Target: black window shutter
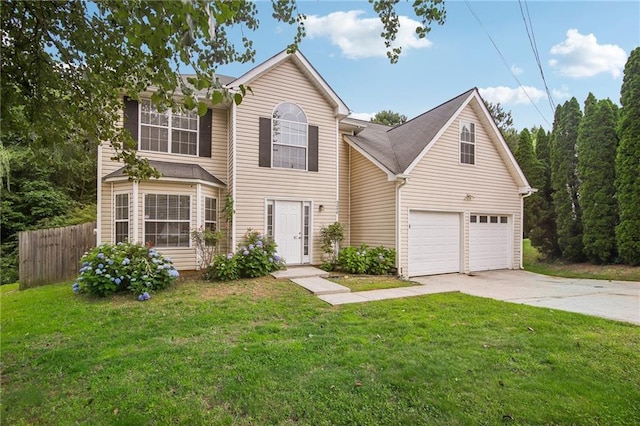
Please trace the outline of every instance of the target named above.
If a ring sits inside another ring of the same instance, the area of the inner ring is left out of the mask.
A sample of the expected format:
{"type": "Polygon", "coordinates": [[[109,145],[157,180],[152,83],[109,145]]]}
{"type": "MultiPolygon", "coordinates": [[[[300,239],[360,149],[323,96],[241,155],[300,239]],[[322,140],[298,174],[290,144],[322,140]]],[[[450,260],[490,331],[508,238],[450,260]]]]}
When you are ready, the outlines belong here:
{"type": "Polygon", "coordinates": [[[211,149],[212,145],[212,110],[208,109],[206,114],[199,118],[200,122],[199,139],[199,157],[211,157],[212,155],[211,149]]]}
{"type": "Polygon", "coordinates": [[[138,140],[139,142],[138,133],[138,102],[128,97],[124,97],[124,128],[128,130],[136,144],[134,145],[134,149],[138,149],[138,140]]]}
{"type": "Polygon", "coordinates": [[[271,167],[271,118],[259,117],[259,167],[271,167]]]}
{"type": "Polygon", "coordinates": [[[318,126],[308,126],[308,171],[312,171],[317,172],[318,170],[318,126]]]}

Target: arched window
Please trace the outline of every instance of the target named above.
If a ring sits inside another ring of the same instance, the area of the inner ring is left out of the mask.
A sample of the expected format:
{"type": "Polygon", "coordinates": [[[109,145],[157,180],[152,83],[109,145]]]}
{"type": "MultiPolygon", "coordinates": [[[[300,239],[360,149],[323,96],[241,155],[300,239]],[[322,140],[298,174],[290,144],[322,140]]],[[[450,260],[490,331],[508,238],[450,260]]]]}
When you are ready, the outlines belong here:
{"type": "Polygon", "coordinates": [[[306,116],[302,109],[296,105],[291,103],[282,103],[275,108],[272,117],[272,167],[289,168],[307,170],[308,132],[308,125],[306,116]]]}

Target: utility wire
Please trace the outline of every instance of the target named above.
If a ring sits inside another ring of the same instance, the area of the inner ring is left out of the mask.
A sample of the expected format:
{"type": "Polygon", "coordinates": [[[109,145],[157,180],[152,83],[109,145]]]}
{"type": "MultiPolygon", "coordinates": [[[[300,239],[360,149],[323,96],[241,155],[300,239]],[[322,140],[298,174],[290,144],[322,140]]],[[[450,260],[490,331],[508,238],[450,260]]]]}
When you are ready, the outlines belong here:
{"type": "Polygon", "coordinates": [[[546,81],[535,38],[535,34],[533,28],[527,2],[524,0],[524,3],[526,11],[526,18],[523,9],[522,1],[518,0],[519,5],[521,14],[533,53],[536,60],[537,65],[540,72],[541,76],[552,112],[556,111],[555,110],[555,105],[550,90],[546,81]]]}
{"type": "Polygon", "coordinates": [[[528,99],[544,121],[551,127],[551,124],[542,113],[530,96],[523,85],[508,64],[502,53],[489,33],[477,15],[472,8],[468,0],[465,0],[465,3],[470,11],[474,17],[489,39],[501,58],[503,63],[512,75],[518,84],[520,89],[524,92],[528,99]]]}

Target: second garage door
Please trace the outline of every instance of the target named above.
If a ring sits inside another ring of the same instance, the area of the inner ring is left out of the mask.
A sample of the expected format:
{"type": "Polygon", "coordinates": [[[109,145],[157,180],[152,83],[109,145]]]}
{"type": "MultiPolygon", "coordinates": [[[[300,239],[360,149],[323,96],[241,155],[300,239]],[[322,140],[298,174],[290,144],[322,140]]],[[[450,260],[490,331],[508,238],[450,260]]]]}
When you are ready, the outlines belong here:
{"type": "Polygon", "coordinates": [[[470,237],[469,260],[469,267],[471,271],[477,271],[503,269],[507,269],[511,267],[511,221],[509,216],[474,214],[470,214],[470,237]]]}
{"type": "Polygon", "coordinates": [[[409,217],[409,245],[408,262],[409,276],[429,275],[458,272],[460,271],[460,223],[460,214],[456,213],[411,211],[409,217]]]}

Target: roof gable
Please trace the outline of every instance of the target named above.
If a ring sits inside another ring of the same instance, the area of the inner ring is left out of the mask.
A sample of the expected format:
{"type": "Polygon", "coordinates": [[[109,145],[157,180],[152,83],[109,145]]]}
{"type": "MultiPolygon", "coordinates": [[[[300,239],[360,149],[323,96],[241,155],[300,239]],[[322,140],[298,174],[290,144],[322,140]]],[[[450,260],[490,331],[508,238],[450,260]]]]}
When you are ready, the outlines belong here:
{"type": "Polygon", "coordinates": [[[285,61],[292,61],[322,94],[329,102],[333,106],[336,117],[343,118],[349,114],[349,109],[346,105],[316,70],[300,51],[289,53],[282,51],[249,71],[236,79],[225,84],[229,87],[244,85],[248,85],[257,78],[273,69],[285,61]]]}
{"type": "Polygon", "coordinates": [[[366,128],[355,135],[346,136],[348,142],[385,171],[390,174],[407,176],[426,154],[433,145],[457,118],[465,107],[470,104],[478,114],[481,122],[498,151],[501,158],[523,191],[528,190],[530,186],[485,105],[477,89],[473,88],[438,106],[396,127],[391,128],[367,122],[366,128]]]}

